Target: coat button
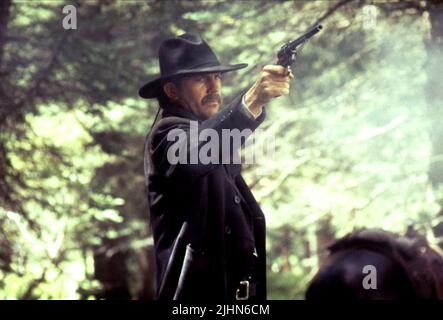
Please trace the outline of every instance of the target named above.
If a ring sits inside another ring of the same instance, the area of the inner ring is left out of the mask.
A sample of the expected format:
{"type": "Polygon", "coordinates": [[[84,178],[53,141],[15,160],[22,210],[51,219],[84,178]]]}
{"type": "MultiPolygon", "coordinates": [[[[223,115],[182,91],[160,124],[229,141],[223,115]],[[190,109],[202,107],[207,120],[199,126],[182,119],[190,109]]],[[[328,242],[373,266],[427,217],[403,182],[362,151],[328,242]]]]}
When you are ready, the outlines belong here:
{"type": "Polygon", "coordinates": [[[239,204],[241,201],[241,199],[237,194],[234,198],[234,202],[237,204],[239,204]]]}
{"type": "Polygon", "coordinates": [[[230,227],[226,225],[225,228],[225,233],[227,234],[231,234],[231,228],[230,227]]]}

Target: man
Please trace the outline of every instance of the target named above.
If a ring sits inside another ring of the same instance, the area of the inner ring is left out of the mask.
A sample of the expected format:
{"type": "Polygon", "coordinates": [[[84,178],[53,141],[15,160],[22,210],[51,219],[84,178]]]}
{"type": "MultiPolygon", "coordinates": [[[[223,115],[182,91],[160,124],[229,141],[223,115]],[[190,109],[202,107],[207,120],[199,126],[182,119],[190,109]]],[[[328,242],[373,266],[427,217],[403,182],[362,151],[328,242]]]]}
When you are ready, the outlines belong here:
{"type": "MultiPolygon", "coordinates": [[[[205,41],[193,34],[185,34],[178,37],[165,40],[159,48],[160,77],[144,85],[139,91],[140,96],[147,99],[157,98],[163,111],[161,119],[152,129],[145,142],[145,174],[151,222],[153,232],[157,265],[157,299],[202,300],[266,300],[265,218],[248,187],[240,174],[241,166],[231,162],[233,154],[220,154],[219,160],[208,163],[187,161],[172,161],[170,152],[177,142],[169,136],[173,132],[184,132],[187,138],[178,149],[185,150],[188,161],[193,151],[198,154],[203,142],[191,135],[191,125],[197,123],[199,132],[211,128],[221,137],[222,130],[254,130],[264,120],[265,112],[264,107],[273,98],[289,94],[289,80],[294,77],[289,70],[280,66],[265,66],[254,85],[244,93],[222,108],[221,87],[221,74],[246,67],[246,64],[222,65],[205,41]]],[[[222,149],[221,138],[218,148],[222,149]]]]}

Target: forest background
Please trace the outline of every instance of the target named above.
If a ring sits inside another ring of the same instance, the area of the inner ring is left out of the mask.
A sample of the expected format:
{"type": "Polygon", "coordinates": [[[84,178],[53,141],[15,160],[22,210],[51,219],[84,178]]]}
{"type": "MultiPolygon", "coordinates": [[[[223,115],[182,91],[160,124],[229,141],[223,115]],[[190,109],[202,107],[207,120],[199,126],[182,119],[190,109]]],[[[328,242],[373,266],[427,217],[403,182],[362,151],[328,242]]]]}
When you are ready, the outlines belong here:
{"type": "Polygon", "coordinates": [[[402,234],[413,229],[423,234],[434,244],[441,244],[443,233],[443,128],[441,124],[443,117],[443,4],[438,0],[380,1],[353,0],[331,1],[113,1],[23,1],[1,0],[0,9],[0,299],[153,299],[155,284],[155,265],[152,253],[152,240],[143,181],[143,143],[157,110],[157,102],[140,99],[136,93],[141,85],[158,74],[157,49],[163,39],[186,32],[197,32],[208,42],[224,63],[248,62],[249,68],[226,75],[223,80],[223,94],[226,102],[251,85],[264,65],[275,63],[277,50],[286,42],[297,37],[317,23],[322,23],[324,29],[303,48],[293,68],[295,76],[289,97],[280,97],[267,106],[268,117],[261,127],[276,137],[274,157],[244,167],[244,175],[267,217],[268,293],[269,299],[303,299],[306,287],[325,257],[327,243],[357,228],[370,227],[381,228],[402,234]],[[71,11],[62,11],[69,5],[74,7],[77,19],[75,29],[64,29],[63,21],[71,11]]]}

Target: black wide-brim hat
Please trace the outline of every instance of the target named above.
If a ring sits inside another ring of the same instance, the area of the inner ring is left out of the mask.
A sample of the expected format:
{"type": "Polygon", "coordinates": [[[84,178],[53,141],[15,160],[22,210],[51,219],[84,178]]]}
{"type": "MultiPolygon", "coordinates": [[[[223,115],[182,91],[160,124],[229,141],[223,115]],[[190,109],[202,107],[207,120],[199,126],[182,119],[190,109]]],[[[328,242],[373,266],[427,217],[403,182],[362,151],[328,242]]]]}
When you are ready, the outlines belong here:
{"type": "Polygon", "coordinates": [[[247,67],[245,63],[230,65],[221,65],[215,54],[206,42],[197,35],[187,33],[180,36],[163,41],[159,49],[160,76],[155,79],[150,81],[141,87],[138,94],[143,98],[149,99],[158,97],[161,93],[163,83],[174,77],[190,74],[210,73],[217,72],[223,73],[236,70],[247,67]]]}

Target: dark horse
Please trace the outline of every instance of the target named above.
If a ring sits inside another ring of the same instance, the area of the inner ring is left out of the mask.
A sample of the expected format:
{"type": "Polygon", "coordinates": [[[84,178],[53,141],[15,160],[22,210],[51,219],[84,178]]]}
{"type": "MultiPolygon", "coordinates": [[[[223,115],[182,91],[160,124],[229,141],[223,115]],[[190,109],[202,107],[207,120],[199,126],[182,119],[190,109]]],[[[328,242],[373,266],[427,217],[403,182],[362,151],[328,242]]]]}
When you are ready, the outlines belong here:
{"type": "Polygon", "coordinates": [[[423,237],[402,237],[386,231],[374,229],[355,231],[338,240],[328,247],[329,255],[327,260],[310,283],[306,292],[306,300],[351,300],[410,299],[421,299],[430,300],[443,299],[443,259],[437,249],[433,249],[423,237]],[[369,272],[364,270],[365,266],[370,266],[375,272],[376,285],[371,287],[363,284],[365,277],[369,276],[369,272]]]}

